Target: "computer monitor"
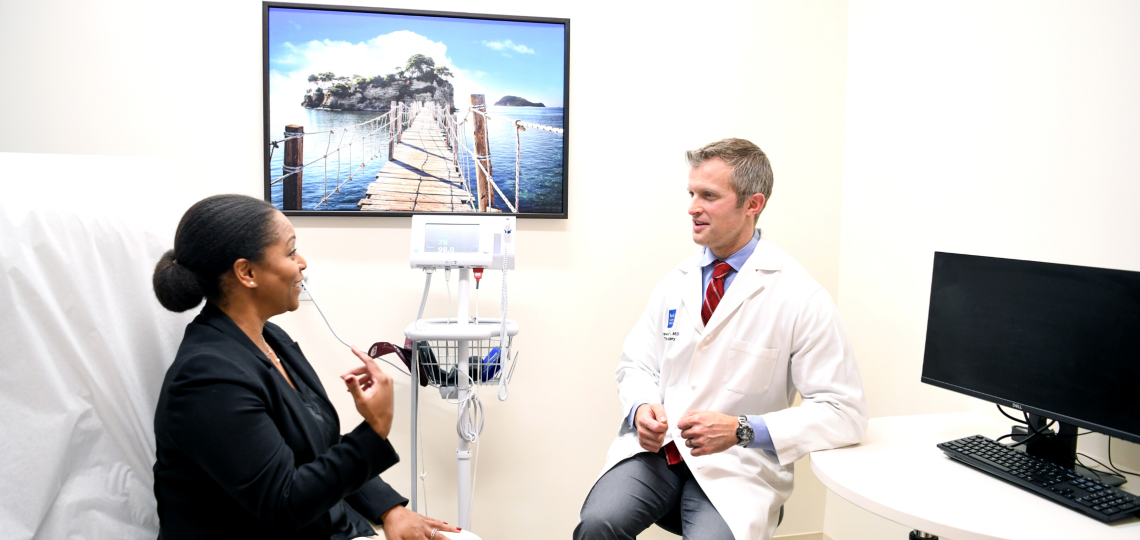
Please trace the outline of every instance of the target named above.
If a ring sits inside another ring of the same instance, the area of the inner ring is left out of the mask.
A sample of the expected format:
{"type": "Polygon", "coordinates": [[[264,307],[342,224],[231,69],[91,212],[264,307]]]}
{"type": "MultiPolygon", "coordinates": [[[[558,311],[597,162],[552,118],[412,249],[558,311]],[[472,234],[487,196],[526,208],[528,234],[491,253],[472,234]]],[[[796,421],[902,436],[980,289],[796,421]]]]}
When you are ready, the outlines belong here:
{"type": "Polygon", "coordinates": [[[1071,468],[1076,449],[1076,426],[1140,444],[1140,414],[1136,411],[1140,386],[1140,272],[1066,265],[939,252],[935,254],[922,378],[923,382],[1029,413],[1038,427],[1045,418],[1062,423],[1056,437],[1037,437],[1040,447],[1029,446],[1029,452],[1071,468]]]}

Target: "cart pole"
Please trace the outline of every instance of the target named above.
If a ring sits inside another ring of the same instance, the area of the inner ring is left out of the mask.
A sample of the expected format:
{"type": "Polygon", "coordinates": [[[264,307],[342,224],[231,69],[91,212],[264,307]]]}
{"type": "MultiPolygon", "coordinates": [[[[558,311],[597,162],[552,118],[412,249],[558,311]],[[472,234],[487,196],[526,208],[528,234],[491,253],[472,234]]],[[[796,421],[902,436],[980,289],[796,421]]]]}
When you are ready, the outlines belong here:
{"type": "MultiPolygon", "coordinates": [[[[471,443],[462,437],[458,437],[458,447],[456,452],[458,475],[458,528],[469,528],[470,522],[470,505],[472,496],[471,475],[471,443]]],[[[466,399],[471,389],[470,381],[466,375],[469,374],[469,340],[458,340],[457,378],[458,398],[461,402],[466,399]]],[[[458,306],[457,321],[459,326],[468,326],[469,312],[469,288],[471,276],[471,270],[462,267],[459,271],[458,292],[458,306]]]]}
{"type": "Polygon", "coordinates": [[[417,456],[418,398],[420,353],[415,341],[413,342],[412,362],[410,367],[411,379],[410,388],[411,402],[410,407],[411,411],[411,439],[410,444],[411,464],[411,487],[410,508],[413,512],[417,512],[417,497],[418,477],[417,456]]]}

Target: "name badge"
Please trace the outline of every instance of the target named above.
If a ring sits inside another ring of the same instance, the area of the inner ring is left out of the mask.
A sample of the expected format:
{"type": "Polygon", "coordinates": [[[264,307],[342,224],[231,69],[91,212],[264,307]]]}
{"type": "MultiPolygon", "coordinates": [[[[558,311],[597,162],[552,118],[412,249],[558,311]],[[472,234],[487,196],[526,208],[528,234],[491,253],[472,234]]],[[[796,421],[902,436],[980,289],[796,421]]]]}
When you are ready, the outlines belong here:
{"type": "Polygon", "coordinates": [[[663,333],[663,339],[666,341],[675,341],[680,332],[673,329],[676,321],[676,317],[677,309],[672,309],[668,310],[665,322],[666,324],[666,329],[663,333]]]}

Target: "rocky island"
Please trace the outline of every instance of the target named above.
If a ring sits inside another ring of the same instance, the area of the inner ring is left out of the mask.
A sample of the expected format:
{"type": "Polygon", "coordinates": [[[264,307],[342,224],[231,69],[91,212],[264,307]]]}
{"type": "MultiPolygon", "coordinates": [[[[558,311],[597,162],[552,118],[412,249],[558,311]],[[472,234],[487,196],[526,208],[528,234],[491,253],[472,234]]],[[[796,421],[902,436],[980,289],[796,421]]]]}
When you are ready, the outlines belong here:
{"type": "Polygon", "coordinates": [[[407,103],[415,101],[432,101],[442,106],[451,106],[454,110],[454,87],[447,79],[454,76],[446,66],[436,67],[433,58],[417,54],[411,57],[404,68],[394,73],[372,77],[350,76],[337,76],[330,72],[309,75],[308,80],[312,87],[307,90],[301,105],[306,108],[319,109],[388,112],[393,101],[407,103]]]}
{"type": "Polygon", "coordinates": [[[534,103],[520,97],[508,95],[502,98],[498,101],[494,103],[494,106],[506,106],[529,107],[545,107],[544,103],[534,103]]]}

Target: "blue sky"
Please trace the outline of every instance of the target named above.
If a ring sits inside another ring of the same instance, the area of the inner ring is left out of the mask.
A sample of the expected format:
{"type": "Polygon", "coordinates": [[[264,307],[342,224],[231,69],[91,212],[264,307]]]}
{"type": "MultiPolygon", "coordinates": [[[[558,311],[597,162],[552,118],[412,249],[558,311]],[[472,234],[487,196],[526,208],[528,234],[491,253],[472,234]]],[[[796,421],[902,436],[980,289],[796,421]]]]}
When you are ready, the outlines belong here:
{"type": "Polygon", "coordinates": [[[437,66],[446,65],[457,75],[451,80],[456,87],[456,105],[461,108],[469,104],[468,93],[485,93],[489,104],[509,93],[551,106],[563,106],[564,26],[556,24],[476,20],[435,17],[271,8],[269,17],[271,101],[276,108],[279,100],[295,106],[301,101],[309,74],[331,71],[338,75],[374,76],[388,74],[403,66],[412,54],[420,53],[433,57],[437,66]]]}

